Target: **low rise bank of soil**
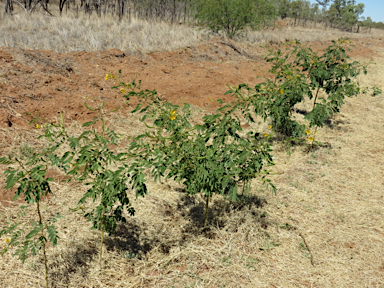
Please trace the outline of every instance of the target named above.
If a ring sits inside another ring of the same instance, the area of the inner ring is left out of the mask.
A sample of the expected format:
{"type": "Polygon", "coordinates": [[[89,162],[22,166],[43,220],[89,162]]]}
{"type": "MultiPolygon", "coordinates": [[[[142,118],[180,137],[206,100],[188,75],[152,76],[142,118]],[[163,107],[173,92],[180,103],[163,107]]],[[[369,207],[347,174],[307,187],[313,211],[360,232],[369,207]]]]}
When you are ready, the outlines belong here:
{"type": "MultiPolygon", "coordinates": [[[[143,82],[142,88],[154,90],[175,104],[182,101],[202,107],[208,107],[214,105],[212,101],[220,98],[225,99],[224,93],[228,90],[226,83],[233,86],[241,83],[254,84],[259,71],[264,74],[268,69],[263,57],[268,53],[268,48],[252,47],[242,48],[242,45],[225,39],[216,38],[195,47],[187,47],[171,52],[158,52],[145,55],[131,55],[116,49],[97,52],[77,52],[61,54],[42,50],[28,50],[0,47],[0,124],[2,128],[26,127],[31,119],[36,118],[41,122],[52,121],[61,111],[66,119],[86,121],[93,117],[82,103],[96,99],[103,99],[112,106],[120,104],[122,97],[116,90],[111,90],[112,82],[104,80],[105,74],[109,72],[116,74],[118,70],[122,70],[124,82],[129,82],[135,78],[143,82]]],[[[372,59],[377,56],[374,47],[383,43],[378,39],[357,39],[350,54],[353,57],[372,59]]],[[[330,42],[314,42],[309,45],[316,51],[327,47],[330,42]]]]}

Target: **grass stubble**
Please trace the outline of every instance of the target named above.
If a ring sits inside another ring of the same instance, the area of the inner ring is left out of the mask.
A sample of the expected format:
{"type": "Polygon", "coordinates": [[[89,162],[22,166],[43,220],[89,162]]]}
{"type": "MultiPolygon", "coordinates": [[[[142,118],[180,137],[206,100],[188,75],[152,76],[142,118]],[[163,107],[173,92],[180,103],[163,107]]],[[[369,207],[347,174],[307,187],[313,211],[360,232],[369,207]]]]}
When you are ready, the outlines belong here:
{"type": "MultiPolygon", "coordinates": [[[[124,226],[120,226],[116,236],[106,237],[103,269],[98,266],[97,244],[100,232],[89,230],[90,224],[78,214],[70,212],[85,191],[84,187],[75,183],[64,184],[57,180],[53,184],[54,195],[42,206],[44,217],[60,212],[65,217],[56,222],[60,238],[56,247],[49,247],[47,252],[50,269],[50,281],[54,287],[384,287],[384,247],[383,144],[384,103],[383,96],[372,98],[367,94],[348,100],[338,115],[332,118],[329,126],[318,130],[316,139],[330,145],[307,153],[300,147],[292,149],[290,156],[276,145],[274,153],[276,164],[272,171],[279,173],[271,177],[277,188],[276,196],[261,187],[257,181],[253,182],[250,198],[239,203],[229,204],[215,196],[211,205],[211,228],[202,232],[204,198],[187,196],[180,185],[171,181],[153,183],[149,178],[149,196],[132,201],[137,212],[124,226]]],[[[25,265],[8,253],[0,257],[0,287],[42,287],[44,282],[42,254],[28,260],[25,265]]],[[[13,139],[1,147],[3,153],[20,153],[20,146],[26,143],[32,147],[44,145],[35,140],[39,130],[11,128],[0,130],[4,139],[13,139]]],[[[111,125],[116,131],[133,136],[141,132],[139,121],[121,111],[111,118],[111,125]],[[127,132],[126,126],[138,128],[127,132]]],[[[374,59],[377,64],[370,66],[370,73],[360,79],[362,85],[384,87],[380,80],[384,75],[384,51],[380,50],[380,57],[374,59]]],[[[65,40],[68,46],[56,41],[56,48],[37,46],[42,44],[41,38],[32,45],[18,48],[49,49],[59,52],[74,49],[93,50],[92,46],[78,48],[71,35],[65,40]]],[[[15,214],[20,203],[0,206],[0,223],[15,214]]],[[[141,48],[146,52],[165,49],[159,42],[141,48]]],[[[81,134],[79,123],[68,123],[70,133],[81,134]]],[[[116,40],[116,31],[110,27],[104,31],[114,34],[110,38],[116,40]]],[[[95,49],[109,49],[99,43],[95,49]]],[[[196,108],[197,117],[205,111],[196,108]]],[[[321,37],[315,33],[305,37],[321,37]]],[[[14,41],[0,45],[16,45],[14,41]]],[[[113,46],[124,51],[130,48],[113,46]]],[[[62,31],[72,31],[62,26],[62,31]]],[[[0,245],[6,244],[3,238],[0,245]]],[[[316,41],[312,38],[304,41],[316,41]]]]}

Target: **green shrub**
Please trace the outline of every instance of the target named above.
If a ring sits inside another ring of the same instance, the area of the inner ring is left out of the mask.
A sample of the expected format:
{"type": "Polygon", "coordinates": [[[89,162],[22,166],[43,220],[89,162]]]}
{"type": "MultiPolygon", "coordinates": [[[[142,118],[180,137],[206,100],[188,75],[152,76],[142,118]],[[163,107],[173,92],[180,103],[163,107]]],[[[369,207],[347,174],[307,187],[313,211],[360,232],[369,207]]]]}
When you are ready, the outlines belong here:
{"type": "MultiPolygon", "coordinates": [[[[97,113],[97,117],[92,121],[82,124],[85,127],[95,127],[86,131],[77,137],[68,136],[66,140],[69,143],[71,150],[65,152],[60,161],[64,170],[68,175],[81,182],[89,188],[83,196],[78,202],[85,217],[93,223],[93,228],[101,231],[99,254],[100,264],[102,259],[102,248],[104,236],[104,232],[111,234],[115,233],[116,227],[118,222],[126,223],[126,219],[123,213],[125,210],[130,215],[134,215],[135,211],[130,202],[127,191],[136,190],[136,196],[144,196],[146,192],[145,180],[143,175],[142,170],[136,170],[127,164],[127,153],[117,153],[110,148],[119,145],[120,136],[105,126],[105,116],[108,112],[103,110],[105,102],[98,107],[92,108],[85,104],[88,109],[97,113]],[[99,203],[95,208],[84,208],[88,198],[99,203]],[[99,121],[101,125],[101,132],[95,126],[99,121]],[[135,181],[138,176],[143,181],[135,181]]],[[[120,108],[111,111],[115,111],[120,108]]]]}
{"type": "Polygon", "coordinates": [[[224,195],[231,199],[236,199],[239,185],[245,190],[249,189],[250,181],[255,178],[259,178],[265,182],[272,183],[264,177],[270,172],[264,169],[266,164],[273,165],[271,151],[265,140],[259,140],[252,131],[246,135],[241,135],[241,120],[237,115],[237,108],[219,101],[222,107],[213,114],[206,115],[201,119],[200,124],[192,125],[190,121],[191,113],[190,105],[184,103],[182,106],[174,105],[157,97],[156,91],[141,91],[135,82],[128,84],[122,83],[114,88],[128,87],[129,91],[124,94],[126,98],[136,97],[139,101],[138,106],[131,112],[143,114],[141,120],[145,123],[149,130],[135,138],[130,147],[130,155],[135,161],[137,167],[145,167],[150,169],[156,181],[163,177],[174,179],[184,184],[186,191],[190,194],[202,193],[206,198],[206,214],[204,226],[208,225],[208,205],[213,193],[224,195]]]}
{"type": "MultiPolygon", "coordinates": [[[[322,127],[331,116],[339,112],[345,98],[368,92],[368,88],[361,88],[356,78],[362,73],[367,74],[367,68],[355,61],[351,62],[347,53],[350,42],[347,38],[335,41],[320,55],[308,47],[303,47],[298,40],[287,44],[285,49],[271,50],[265,61],[272,63],[269,72],[273,75],[272,79],[266,79],[263,83],[256,84],[253,88],[246,84],[242,84],[235,88],[231,88],[227,93],[233,94],[237,98],[237,102],[245,107],[244,113],[248,116],[249,121],[253,121],[253,116],[261,116],[265,121],[270,120],[274,130],[289,138],[297,138],[309,133],[306,127],[322,127]],[[294,118],[295,106],[305,101],[311,101],[311,109],[301,112],[308,125],[301,123],[294,118]]],[[[373,96],[380,94],[380,89],[373,87],[373,96]]],[[[313,141],[312,135],[309,140],[313,141]]]]}
{"type": "Polygon", "coordinates": [[[198,23],[214,31],[223,31],[225,35],[231,38],[240,33],[246,28],[249,27],[252,29],[258,29],[261,25],[265,25],[274,18],[275,9],[268,1],[262,0],[194,0],[196,12],[194,16],[198,23]]]}
{"type": "Polygon", "coordinates": [[[42,199],[52,193],[50,184],[54,179],[47,176],[48,169],[55,165],[57,159],[55,152],[63,138],[63,130],[59,129],[48,134],[50,141],[48,147],[40,150],[30,150],[19,157],[15,156],[4,157],[0,158],[0,164],[7,165],[11,165],[5,170],[6,180],[6,189],[16,188],[13,200],[23,197],[28,205],[35,204],[37,221],[32,221],[27,218],[24,209],[27,206],[21,206],[21,211],[12,222],[7,222],[0,232],[0,236],[7,235],[6,241],[7,245],[1,252],[2,255],[12,248],[16,249],[14,255],[19,257],[23,264],[28,257],[36,255],[41,250],[43,250],[45,273],[45,286],[48,287],[48,263],[46,249],[48,240],[55,247],[59,238],[54,224],[61,216],[58,214],[45,220],[40,203],[42,199]]]}

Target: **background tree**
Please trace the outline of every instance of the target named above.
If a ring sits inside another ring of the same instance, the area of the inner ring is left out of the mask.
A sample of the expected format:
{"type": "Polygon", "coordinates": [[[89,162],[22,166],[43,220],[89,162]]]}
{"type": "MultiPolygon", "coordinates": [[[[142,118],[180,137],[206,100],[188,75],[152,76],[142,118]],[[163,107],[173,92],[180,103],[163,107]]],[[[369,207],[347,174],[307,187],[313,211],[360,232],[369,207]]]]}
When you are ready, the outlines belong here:
{"type": "Polygon", "coordinates": [[[257,29],[273,20],[275,16],[275,6],[268,1],[264,0],[195,0],[194,2],[196,11],[195,18],[200,25],[204,26],[213,31],[223,31],[225,35],[231,38],[243,31],[248,27],[252,29],[257,29]]]}
{"type": "Polygon", "coordinates": [[[366,28],[370,33],[372,28],[374,24],[374,23],[371,18],[372,17],[366,17],[368,18],[362,17],[360,21],[359,20],[359,25],[364,28],[366,28]]]}
{"type": "Polygon", "coordinates": [[[4,10],[5,13],[11,13],[13,10],[13,5],[12,0],[6,0],[4,10]]]}
{"type": "Polygon", "coordinates": [[[289,17],[290,13],[291,5],[291,0],[278,0],[276,1],[276,5],[277,15],[282,18],[280,19],[284,19],[288,17],[289,17]]]}
{"type": "Polygon", "coordinates": [[[329,22],[330,22],[332,27],[338,28],[349,31],[353,31],[353,29],[357,24],[361,15],[363,14],[364,10],[364,4],[362,3],[355,4],[355,1],[349,0],[334,0],[332,4],[327,12],[329,22]]]}

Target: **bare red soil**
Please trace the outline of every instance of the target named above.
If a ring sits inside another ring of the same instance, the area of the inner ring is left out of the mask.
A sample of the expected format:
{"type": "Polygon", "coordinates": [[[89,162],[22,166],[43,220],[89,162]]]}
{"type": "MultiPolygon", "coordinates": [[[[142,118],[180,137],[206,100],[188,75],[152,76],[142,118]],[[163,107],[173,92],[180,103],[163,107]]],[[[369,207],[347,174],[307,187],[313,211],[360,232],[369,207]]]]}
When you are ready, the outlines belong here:
{"type": "MultiPolygon", "coordinates": [[[[116,49],[97,52],[77,52],[60,54],[44,50],[26,50],[3,47],[0,48],[0,108],[0,127],[25,127],[31,119],[37,118],[42,122],[51,122],[61,111],[65,118],[82,122],[90,120],[94,116],[82,103],[92,99],[103,99],[113,107],[122,101],[122,95],[116,90],[111,90],[113,82],[104,79],[107,72],[116,74],[120,68],[123,73],[123,81],[129,82],[135,77],[143,83],[142,88],[151,90],[156,89],[158,93],[176,104],[182,102],[208,108],[213,105],[212,99],[224,98],[224,94],[228,89],[226,84],[235,85],[242,83],[254,84],[260,70],[264,75],[268,68],[263,57],[268,52],[266,48],[255,47],[246,51],[235,42],[229,42],[218,38],[195,47],[188,47],[171,52],[158,52],[145,55],[130,55],[116,49]]],[[[350,53],[351,57],[370,58],[375,56],[375,52],[370,48],[382,44],[380,40],[372,39],[360,39],[352,42],[356,45],[350,53]]],[[[330,42],[312,42],[311,47],[315,50],[321,50],[328,46],[330,42]]]]}

